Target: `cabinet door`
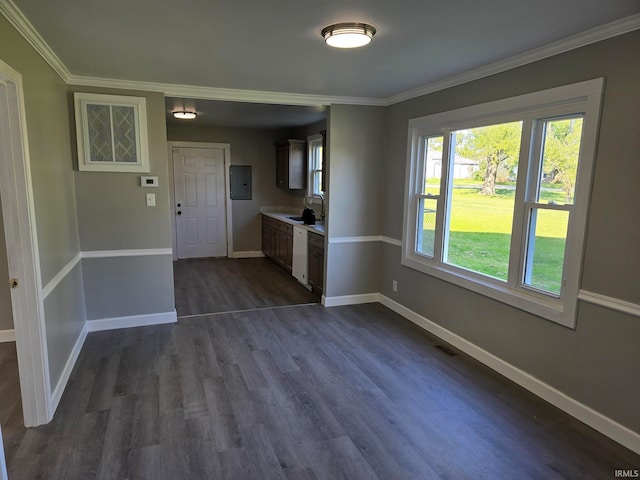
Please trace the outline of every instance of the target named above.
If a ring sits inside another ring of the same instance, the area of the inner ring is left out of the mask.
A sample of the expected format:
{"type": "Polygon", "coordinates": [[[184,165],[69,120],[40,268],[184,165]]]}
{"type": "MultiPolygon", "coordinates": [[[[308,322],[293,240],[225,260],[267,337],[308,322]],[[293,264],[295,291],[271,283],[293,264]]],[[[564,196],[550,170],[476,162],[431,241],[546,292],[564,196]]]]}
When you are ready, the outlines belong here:
{"type": "Polygon", "coordinates": [[[284,265],[290,273],[292,271],[293,249],[293,234],[284,233],[283,239],[284,241],[284,265]]]}
{"type": "Polygon", "coordinates": [[[288,189],[302,189],[306,188],[307,171],[306,156],[306,143],[292,143],[289,148],[288,189]]]}
{"type": "Polygon", "coordinates": [[[306,158],[306,141],[302,140],[294,140],[290,139],[276,144],[276,185],[281,188],[297,190],[306,188],[307,169],[306,158]]]}
{"type": "Polygon", "coordinates": [[[289,178],[288,172],[289,172],[288,160],[289,154],[289,148],[288,144],[286,145],[278,145],[276,148],[276,185],[280,188],[288,188],[289,178]]]}
{"type": "Polygon", "coordinates": [[[263,252],[266,256],[270,258],[274,258],[275,254],[275,230],[271,224],[271,220],[263,216],[262,223],[262,248],[263,252]]]}
{"type": "Polygon", "coordinates": [[[314,292],[321,294],[323,293],[324,261],[324,249],[311,245],[308,248],[308,281],[314,292]]]}
{"type": "Polygon", "coordinates": [[[309,285],[315,289],[318,285],[318,280],[319,274],[317,260],[317,256],[315,253],[317,249],[309,244],[308,249],[308,281],[309,285]]]}

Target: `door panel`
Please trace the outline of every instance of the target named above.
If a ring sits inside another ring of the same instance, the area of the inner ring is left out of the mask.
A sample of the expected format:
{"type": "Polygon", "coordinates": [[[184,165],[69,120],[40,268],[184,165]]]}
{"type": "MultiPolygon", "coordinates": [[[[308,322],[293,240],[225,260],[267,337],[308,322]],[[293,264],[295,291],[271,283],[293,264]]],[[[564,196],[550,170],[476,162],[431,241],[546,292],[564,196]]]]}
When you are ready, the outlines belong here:
{"type": "Polygon", "coordinates": [[[176,210],[176,226],[178,258],[218,257],[227,255],[225,175],[225,150],[221,148],[195,148],[182,147],[172,149],[173,160],[176,210]]]}

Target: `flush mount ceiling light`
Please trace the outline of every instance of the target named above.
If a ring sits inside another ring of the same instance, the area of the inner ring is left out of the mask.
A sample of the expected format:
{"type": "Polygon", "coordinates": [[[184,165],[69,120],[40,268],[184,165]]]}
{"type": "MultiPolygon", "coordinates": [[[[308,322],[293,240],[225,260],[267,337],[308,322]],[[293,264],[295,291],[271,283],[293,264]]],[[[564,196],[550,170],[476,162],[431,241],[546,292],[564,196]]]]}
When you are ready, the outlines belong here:
{"type": "Polygon", "coordinates": [[[173,111],[173,116],[178,119],[195,119],[197,115],[195,112],[187,111],[173,111]]]}
{"type": "Polygon", "coordinates": [[[321,34],[327,44],[333,47],[340,48],[357,48],[369,44],[373,36],[376,32],[376,28],[369,24],[353,22],[345,22],[327,26],[321,30],[321,34]]]}

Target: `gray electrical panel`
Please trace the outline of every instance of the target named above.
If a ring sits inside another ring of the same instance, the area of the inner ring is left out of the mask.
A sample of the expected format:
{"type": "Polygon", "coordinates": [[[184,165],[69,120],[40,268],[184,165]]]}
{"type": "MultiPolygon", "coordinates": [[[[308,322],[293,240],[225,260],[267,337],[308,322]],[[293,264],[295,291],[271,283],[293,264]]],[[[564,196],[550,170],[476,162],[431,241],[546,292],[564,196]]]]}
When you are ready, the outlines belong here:
{"type": "Polygon", "coordinates": [[[251,166],[231,165],[230,168],[230,198],[233,200],[251,200],[252,196],[251,191],[251,166]]]}

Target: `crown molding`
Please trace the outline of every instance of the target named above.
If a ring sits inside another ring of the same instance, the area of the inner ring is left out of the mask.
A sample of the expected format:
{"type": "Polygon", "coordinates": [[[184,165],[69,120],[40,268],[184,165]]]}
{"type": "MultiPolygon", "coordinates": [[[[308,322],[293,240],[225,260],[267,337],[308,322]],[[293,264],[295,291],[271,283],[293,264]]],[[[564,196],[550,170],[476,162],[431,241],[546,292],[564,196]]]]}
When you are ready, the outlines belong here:
{"type": "Polygon", "coordinates": [[[364,105],[373,106],[386,106],[386,100],[379,98],[354,97],[305,94],[221,88],[146,82],[91,77],[71,76],[68,83],[72,85],[124,89],[160,92],[168,96],[212,100],[222,100],[255,103],[266,103],[311,106],[321,106],[335,104],[364,105]]]}
{"type": "Polygon", "coordinates": [[[438,81],[429,84],[418,88],[409,90],[390,97],[385,100],[387,106],[456,86],[506,71],[581,47],[640,29],[640,13],[601,25],[546,45],[506,59],[438,81]]]}
{"type": "Polygon", "coordinates": [[[72,85],[159,92],[169,96],[214,100],[313,106],[340,104],[372,106],[387,106],[483,78],[591,44],[640,29],[640,14],[632,15],[585,31],[546,45],[492,64],[469,71],[385,98],[357,97],[305,94],[221,88],[147,82],[72,75],[66,67],[24,15],[11,0],[0,0],[0,11],[66,83],[72,85]]]}
{"type": "Polygon", "coordinates": [[[0,0],[0,12],[16,29],[66,83],[68,83],[71,76],[70,72],[25,16],[11,0],[0,0]]]}

